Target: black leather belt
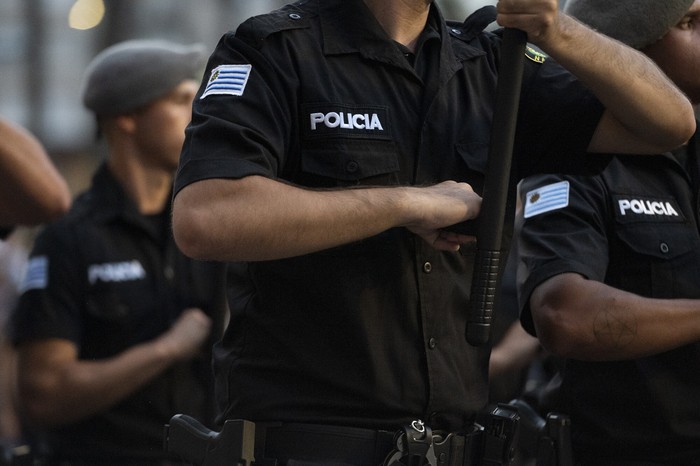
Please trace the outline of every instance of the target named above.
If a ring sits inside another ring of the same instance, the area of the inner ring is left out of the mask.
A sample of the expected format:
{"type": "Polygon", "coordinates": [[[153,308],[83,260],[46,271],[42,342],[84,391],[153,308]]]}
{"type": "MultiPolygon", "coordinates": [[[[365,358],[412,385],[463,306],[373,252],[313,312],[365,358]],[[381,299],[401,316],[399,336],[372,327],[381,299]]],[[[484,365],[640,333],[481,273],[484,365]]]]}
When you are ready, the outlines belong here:
{"type": "MultiPolygon", "coordinates": [[[[406,438],[406,431],[400,440],[402,432],[375,430],[350,427],[309,424],[272,424],[256,423],[255,450],[256,465],[270,466],[285,465],[291,460],[295,462],[307,463],[340,464],[358,466],[372,466],[409,464],[401,460],[412,448],[411,437],[406,438]]],[[[464,466],[477,465],[481,448],[480,441],[480,431],[475,428],[472,432],[443,434],[439,432],[432,432],[429,443],[425,444],[425,461],[420,463],[435,466],[464,466]]]]}
{"type": "Polygon", "coordinates": [[[290,460],[305,462],[341,463],[360,466],[379,466],[391,451],[394,444],[394,432],[349,427],[309,424],[270,424],[256,423],[255,454],[256,464],[273,465],[284,465],[290,460]]]}

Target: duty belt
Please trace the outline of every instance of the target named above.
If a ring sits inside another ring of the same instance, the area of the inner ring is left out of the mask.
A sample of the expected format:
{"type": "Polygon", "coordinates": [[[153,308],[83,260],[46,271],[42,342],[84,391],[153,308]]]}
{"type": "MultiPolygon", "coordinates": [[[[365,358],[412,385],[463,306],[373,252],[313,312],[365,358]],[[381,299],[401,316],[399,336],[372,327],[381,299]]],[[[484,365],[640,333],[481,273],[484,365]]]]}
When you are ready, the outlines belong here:
{"type": "Polygon", "coordinates": [[[226,421],[221,432],[215,433],[188,416],[176,415],[166,427],[164,448],[200,466],[252,466],[281,466],[291,462],[298,463],[343,464],[357,466],[493,466],[510,464],[515,450],[519,417],[516,410],[502,405],[477,416],[477,422],[463,432],[450,432],[434,431],[420,420],[415,420],[398,431],[373,430],[353,427],[292,423],[257,423],[241,420],[226,421]]]}
{"type": "Polygon", "coordinates": [[[420,421],[415,421],[401,431],[395,432],[346,427],[306,424],[295,424],[267,425],[262,429],[256,428],[255,455],[255,464],[266,466],[286,464],[289,460],[315,462],[341,463],[359,466],[420,466],[424,465],[437,466],[474,466],[479,464],[478,457],[481,450],[477,441],[481,439],[482,431],[475,426],[469,433],[444,433],[434,432],[420,421]]]}

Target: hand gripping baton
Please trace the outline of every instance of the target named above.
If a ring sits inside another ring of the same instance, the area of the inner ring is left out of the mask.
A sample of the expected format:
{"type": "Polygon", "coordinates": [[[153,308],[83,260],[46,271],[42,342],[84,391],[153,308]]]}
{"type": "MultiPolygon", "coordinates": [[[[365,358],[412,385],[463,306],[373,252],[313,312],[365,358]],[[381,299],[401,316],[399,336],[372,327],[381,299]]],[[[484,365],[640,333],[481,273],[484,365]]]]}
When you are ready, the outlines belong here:
{"type": "Polygon", "coordinates": [[[466,330],[466,339],[473,346],[483,345],[489,340],[492,317],[501,265],[501,242],[509,183],[513,149],[524,63],[527,34],[519,29],[504,28],[493,118],[488,161],[484,184],[482,207],[477,224],[477,246],[471,290],[471,298],[466,330]]]}

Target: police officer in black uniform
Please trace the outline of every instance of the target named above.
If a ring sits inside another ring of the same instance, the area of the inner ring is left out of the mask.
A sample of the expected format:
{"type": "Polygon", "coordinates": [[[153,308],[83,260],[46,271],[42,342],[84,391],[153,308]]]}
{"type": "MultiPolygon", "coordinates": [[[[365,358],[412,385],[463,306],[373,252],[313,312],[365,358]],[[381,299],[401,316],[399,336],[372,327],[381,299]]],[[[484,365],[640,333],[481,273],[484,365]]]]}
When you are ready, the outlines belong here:
{"type": "MultiPolygon", "coordinates": [[[[405,425],[449,431],[468,430],[487,398],[488,347],[472,347],[464,340],[474,239],[440,229],[478,215],[493,109],[500,35],[481,32],[496,17],[485,10],[467,24],[445,22],[436,3],[424,0],[310,0],[246,21],[235,33],[225,34],[211,57],[194,109],[175,183],[174,230],[179,246],[192,257],[239,261],[237,288],[231,295],[231,323],[214,356],[220,419],[247,419],[261,424],[282,422],[256,443],[256,460],[301,460],[355,464],[379,464],[392,448],[384,435],[405,425]]],[[[545,50],[582,73],[605,100],[602,104],[584,85],[554,63],[533,52],[526,72],[516,159],[518,174],[549,165],[579,165],[587,148],[615,150],[619,135],[650,137],[637,147],[646,152],[683,143],[695,126],[690,105],[642,55],[610,40],[558,13],[557,2],[528,2],[500,1],[501,24],[524,29],[545,50]],[[581,44],[611,56],[620,55],[643,78],[630,83],[624,72],[606,60],[591,61],[576,50],[581,44]],[[649,92],[651,100],[638,104],[637,94],[649,92]]]]}
{"type": "MultiPolygon", "coordinates": [[[[562,373],[563,383],[543,409],[556,409],[571,415],[574,451],[578,465],[603,465],[700,464],[700,331],[698,327],[700,311],[700,231],[698,203],[700,164],[697,133],[686,146],[656,157],[617,156],[593,177],[540,175],[522,182],[524,209],[519,245],[520,295],[523,322],[553,353],[568,358],[562,373]]],[[[700,29],[700,0],[595,2],[591,0],[570,0],[566,9],[593,27],[638,48],[655,60],[696,104],[700,102],[700,29]]]]}
{"type": "Polygon", "coordinates": [[[169,219],[172,181],[205,57],[202,46],[183,46],[163,41],[136,41],[120,43],[101,52],[88,67],[83,90],[83,102],[97,117],[108,146],[108,157],[94,176],[92,186],[76,199],[70,213],[41,232],[32,251],[20,301],[13,316],[13,339],[19,350],[19,391],[22,410],[34,433],[45,434],[46,455],[37,443],[35,451],[47,464],[76,465],[158,465],[169,460],[162,446],[163,425],[176,413],[187,413],[209,423],[213,412],[213,386],[210,365],[210,348],[223,327],[225,306],[223,265],[191,260],[180,253],[173,242],[169,219]]]}

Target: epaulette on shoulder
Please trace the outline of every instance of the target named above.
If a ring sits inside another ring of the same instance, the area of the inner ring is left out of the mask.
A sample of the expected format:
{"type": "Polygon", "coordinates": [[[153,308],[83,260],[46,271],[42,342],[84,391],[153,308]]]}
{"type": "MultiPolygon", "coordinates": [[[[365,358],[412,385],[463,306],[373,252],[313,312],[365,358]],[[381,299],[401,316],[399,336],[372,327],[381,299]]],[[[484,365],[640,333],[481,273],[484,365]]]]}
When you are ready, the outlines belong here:
{"type": "Polygon", "coordinates": [[[240,25],[236,33],[237,36],[250,39],[254,41],[261,41],[273,34],[283,31],[308,28],[311,24],[310,19],[318,15],[304,6],[308,3],[308,0],[302,0],[293,4],[287,5],[282,8],[263,15],[255,16],[247,20],[240,25]]]}
{"type": "Polygon", "coordinates": [[[462,23],[449,22],[448,25],[453,34],[458,35],[462,40],[469,41],[476,37],[496,20],[496,8],[490,5],[480,8],[467,17],[467,19],[462,23]]]}

